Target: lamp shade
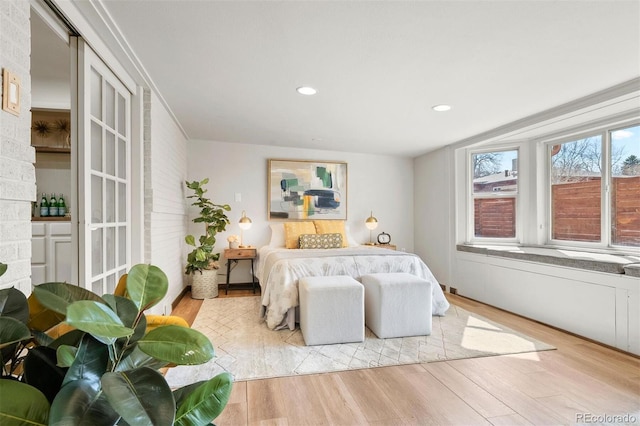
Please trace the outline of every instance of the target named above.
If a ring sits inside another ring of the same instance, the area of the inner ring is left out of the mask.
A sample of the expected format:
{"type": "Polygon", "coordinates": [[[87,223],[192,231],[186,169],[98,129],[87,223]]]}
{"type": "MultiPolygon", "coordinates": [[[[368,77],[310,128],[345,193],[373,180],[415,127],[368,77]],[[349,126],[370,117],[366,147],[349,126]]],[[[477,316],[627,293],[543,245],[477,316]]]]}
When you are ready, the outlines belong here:
{"type": "Polygon", "coordinates": [[[251,219],[247,217],[245,211],[243,210],[241,219],[239,221],[239,227],[244,230],[245,230],[249,229],[252,225],[252,223],[251,219]]]}
{"type": "Polygon", "coordinates": [[[370,230],[376,229],[378,225],[378,220],[372,215],[372,211],[371,214],[365,221],[365,226],[370,230]]]}

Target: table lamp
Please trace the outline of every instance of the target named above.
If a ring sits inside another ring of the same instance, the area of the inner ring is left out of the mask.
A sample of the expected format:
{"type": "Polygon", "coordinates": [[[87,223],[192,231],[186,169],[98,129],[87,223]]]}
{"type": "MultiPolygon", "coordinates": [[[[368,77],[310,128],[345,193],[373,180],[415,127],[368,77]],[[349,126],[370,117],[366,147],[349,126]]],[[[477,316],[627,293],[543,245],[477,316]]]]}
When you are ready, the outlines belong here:
{"type": "Polygon", "coordinates": [[[374,245],[374,243],[372,239],[372,231],[377,228],[378,224],[378,220],[372,215],[372,211],[371,210],[371,215],[367,218],[365,222],[365,226],[370,230],[370,242],[364,244],[369,245],[374,245]]]}
{"type": "Polygon", "coordinates": [[[243,231],[248,229],[252,226],[252,222],[250,218],[247,217],[245,211],[243,210],[241,219],[239,221],[239,226],[241,230],[240,246],[238,247],[242,248],[246,248],[248,246],[243,245],[243,231]]]}

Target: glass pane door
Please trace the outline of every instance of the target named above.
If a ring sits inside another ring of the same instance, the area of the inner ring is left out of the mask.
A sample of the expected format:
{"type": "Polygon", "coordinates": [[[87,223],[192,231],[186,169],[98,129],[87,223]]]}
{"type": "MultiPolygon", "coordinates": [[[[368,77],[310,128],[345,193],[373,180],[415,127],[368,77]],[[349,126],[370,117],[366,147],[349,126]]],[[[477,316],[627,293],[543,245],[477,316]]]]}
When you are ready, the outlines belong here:
{"type": "Polygon", "coordinates": [[[131,143],[130,116],[131,94],[97,55],[79,39],[79,94],[80,125],[79,160],[80,256],[80,273],[82,286],[98,294],[112,293],[120,276],[126,273],[130,265],[130,155],[131,143]]]}

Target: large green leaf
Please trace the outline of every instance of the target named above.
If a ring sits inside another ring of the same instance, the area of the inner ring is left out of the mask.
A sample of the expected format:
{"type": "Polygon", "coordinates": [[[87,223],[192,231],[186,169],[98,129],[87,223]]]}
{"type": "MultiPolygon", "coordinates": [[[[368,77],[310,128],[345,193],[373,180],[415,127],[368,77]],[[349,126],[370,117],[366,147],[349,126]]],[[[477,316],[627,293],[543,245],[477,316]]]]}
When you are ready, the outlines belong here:
{"type": "Polygon", "coordinates": [[[105,374],[102,379],[102,388],[110,404],[122,417],[129,425],[139,425],[146,424],[160,426],[164,425],[172,426],[175,414],[175,402],[171,390],[162,375],[153,369],[143,367],[139,369],[129,371],[105,374]]]}
{"type": "Polygon", "coordinates": [[[0,348],[2,348],[24,340],[27,340],[31,338],[31,333],[26,325],[18,320],[10,317],[0,317],[0,348]]]}
{"type": "Polygon", "coordinates": [[[141,351],[138,345],[134,345],[133,351],[128,352],[118,364],[114,371],[122,371],[131,370],[142,367],[148,367],[156,370],[167,366],[169,363],[165,361],[159,360],[141,351]]]}
{"type": "Polygon", "coordinates": [[[199,331],[189,328],[173,325],[168,325],[159,327],[151,331],[142,339],[137,343],[142,351],[158,359],[173,363],[180,365],[192,365],[205,363],[214,357],[214,349],[211,343],[207,337],[199,331]]]}
{"type": "Polygon", "coordinates": [[[9,426],[18,425],[47,425],[48,421],[50,405],[45,396],[37,389],[29,385],[14,380],[0,379],[0,424],[9,426]]]}
{"type": "Polygon", "coordinates": [[[76,380],[64,386],[53,401],[49,415],[49,424],[58,426],[97,425],[114,425],[120,417],[111,406],[102,392],[92,383],[86,380],[76,380]]]}
{"type": "Polygon", "coordinates": [[[29,309],[26,296],[20,291],[12,287],[10,288],[0,290],[0,316],[5,317],[10,317],[16,319],[25,324],[27,324],[29,317],[29,309]]]}
{"type": "Polygon", "coordinates": [[[78,348],[75,358],[64,379],[63,386],[71,382],[76,381],[83,380],[92,385],[96,391],[99,389],[101,376],[108,370],[109,356],[108,347],[100,343],[89,335],[85,335],[82,340],[78,348]]]}
{"type": "Polygon", "coordinates": [[[99,296],[92,292],[78,286],[65,283],[54,282],[50,283],[44,283],[34,287],[34,294],[40,303],[47,308],[65,316],[67,308],[71,303],[82,300],[91,300],[100,302],[104,302],[99,296]]]}
{"type": "Polygon", "coordinates": [[[134,328],[134,334],[125,338],[119,339],[119,343],[124,344],[125,342],[130,345],[144,336],[146,330],[147,324],[146,318],[144,314],[138,315],[139,312],[135,304],[128,298],[106,294],[103,298],[120,319],[125,327],[134,328]]]}
{"type": "Polygon", "coordinates": [[[225,372],[220,374],[209,380],[196,383],[184,387],[174,391],[174,397],[176,401],[177,409],[175,423],[176,426],[199,425],[209,424],[221,413],[228,402],[231,393],[233,381],[231,374],[225,372]]]}
{"type": "Polygon", "coordinates": [[[75,302],[69,305],[67,309],[67,322],[78,329],[89,333],[102,342],[106,344],[113,344],[117,338],[133,335],[134,330],[125,326],[115,312],[106,304],[94,301],[83,300],[75,302]]]}
{"type": "Polygon", "coordinates": [[[6,264],[2,263],[0,263],[0,276],[2,276],[6,271],[8,266],[6,264]]]}
{"type": "Polygon", "coordinates": [[[33,386],[41,391],[47,398],[51,403],[60,389],[68,368],[62,368],[57,366],[57,361],[56,350],[48,347],[39,346],[31,349],[25,358],[24,363],[24,373],[23,378],[26,383],[33,386]]]}
{"type": "Polygon", "coordinates": [[[73,346],[67,345],[60,345],[56,350],[56,355],[57,365],[60,367],[71,367],[75,360],[78,348],[73,346]]]}
{"type": "Polygon", "coordinates": [[[153,306],[162,300],[166,294],[168,289],[168,279],[165,273],[159,268],[153,265],[139,264],[132,267],[127,276],[127,290],[129,297],[135,304],[139,311],[143,311],[153,306]]]}
{"type": "Polygon", "coordinates": [[[52,342],[46,345],[55,349],[62,345],[80,346],[79,345],[82,339],[86,333],[78,329],[74,329],[64,334],[56,339],[52,342]]]}

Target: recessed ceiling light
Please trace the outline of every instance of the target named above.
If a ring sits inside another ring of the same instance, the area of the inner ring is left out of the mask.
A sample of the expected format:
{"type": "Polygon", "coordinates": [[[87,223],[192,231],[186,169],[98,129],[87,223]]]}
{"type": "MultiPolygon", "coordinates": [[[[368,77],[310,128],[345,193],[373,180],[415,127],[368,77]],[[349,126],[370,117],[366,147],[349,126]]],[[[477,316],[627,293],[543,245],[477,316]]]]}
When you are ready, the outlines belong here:
{"type": "Polygon", "coordinates": [[[440,104],[442,105],[437,105],[432,107],[433,110],[440,112],[448,111],[452,108],[451,107],[450,105],[440,104]]]}
{"type": "Polygon", "coordinates": [[[303,87],[299,87],[296,89],[298,93],[305,95],[315,95],[317,92],[317,90],[311,87],[307,86],[301,86],[303,87]]]}

